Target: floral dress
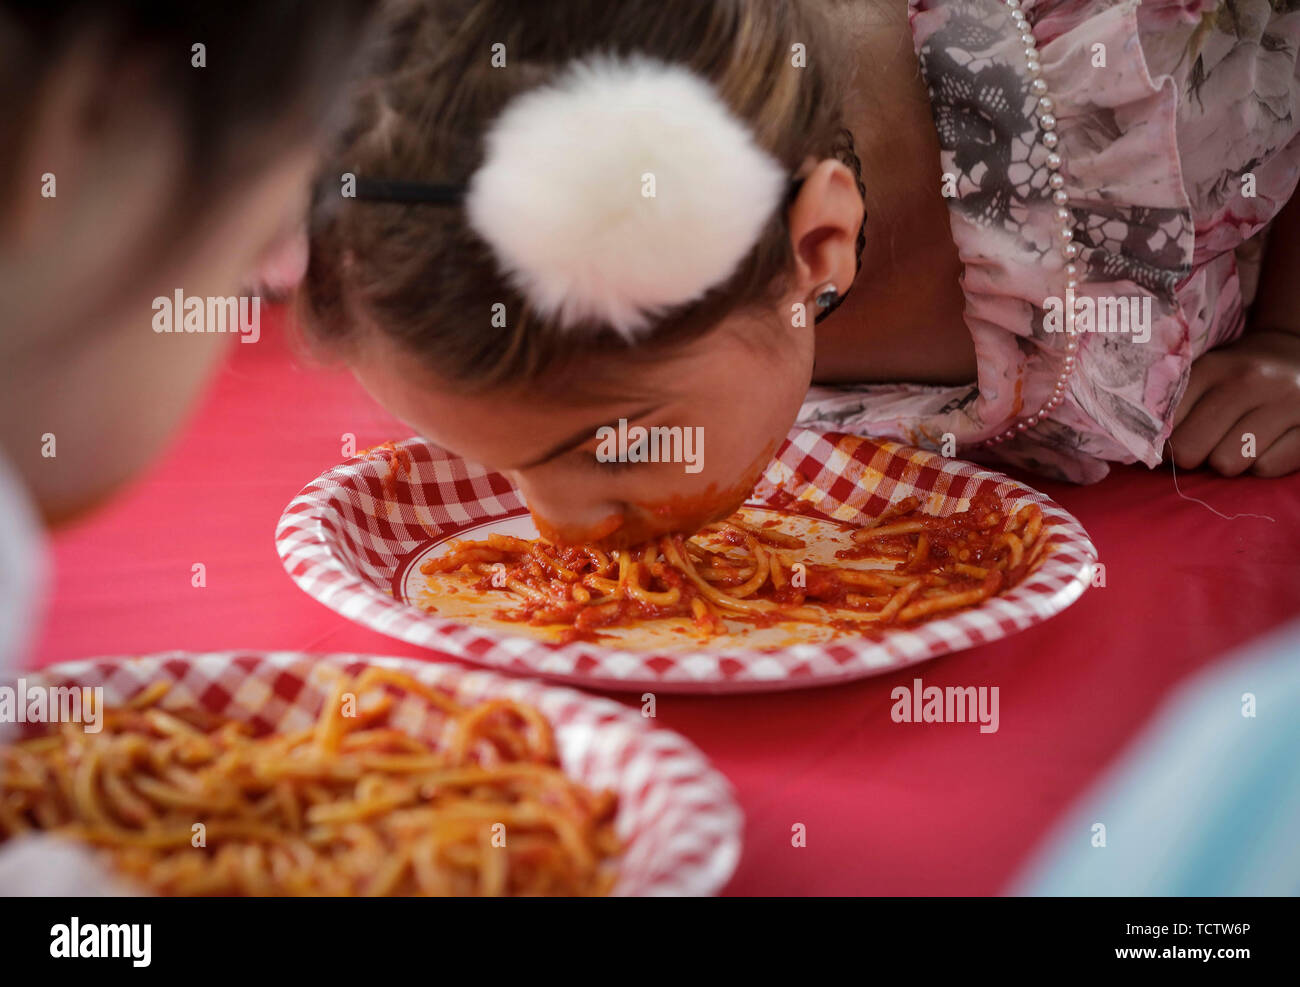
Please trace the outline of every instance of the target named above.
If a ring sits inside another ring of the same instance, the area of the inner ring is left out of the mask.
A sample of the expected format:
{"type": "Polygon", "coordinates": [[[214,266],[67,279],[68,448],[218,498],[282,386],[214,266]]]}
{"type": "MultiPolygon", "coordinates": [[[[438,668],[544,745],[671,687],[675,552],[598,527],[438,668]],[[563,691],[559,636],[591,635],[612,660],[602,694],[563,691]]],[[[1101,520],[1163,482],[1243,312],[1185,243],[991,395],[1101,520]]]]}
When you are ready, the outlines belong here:
{"type": "Polygon", "coordinates": [[[975,342],[979,379],[964,386],[875,385],[813,388],[799,416],[803,424],[893,438],[935,450],[954,439],[960,455],[1015,465],[1060,479],[1091,483],[1107,475],[1109,462],[1159,464],[1194,358],[1241,335],[1255,288],[1266,227],[1291,196],[1300,175],[1300,0],[910,0],[910,24],[939,139],[953,236],[962,264],[966,322],[975,342]],[[1065,298],[1066,276],[1075,278],[1077,296],[1130,298],[1150,305],[1149,337],[1097,332],[1061,333],[1047,318],[1049,297],[1065,298]]]}

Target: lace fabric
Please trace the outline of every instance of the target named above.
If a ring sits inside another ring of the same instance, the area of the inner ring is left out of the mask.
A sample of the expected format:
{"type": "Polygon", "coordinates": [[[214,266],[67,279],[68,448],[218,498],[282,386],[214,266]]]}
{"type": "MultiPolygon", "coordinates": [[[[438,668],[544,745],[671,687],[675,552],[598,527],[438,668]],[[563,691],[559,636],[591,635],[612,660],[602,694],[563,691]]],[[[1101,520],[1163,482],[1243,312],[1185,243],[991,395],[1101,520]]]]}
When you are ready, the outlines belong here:
{"type": "Polygon", "coordinates": [[[979,380],[965,386],[875,385],[812,389],[799,423],[891,438],[937,450],[950,433],[964,456],[1012,464],[1059,479],[1090,483],[1107,475],[1109,462],[1158,464],[1194,358],[1240,335],[1257,273],[1259,234],[1288,200],[1300,175],[1300,0],[1152,2],[1089,0],[1023,0],[1056,116],[1065,192],[1078,251],[1079,295],[1150,300],[1150,338],[1090,332],[1082,337],[1064,401],[1040,423],[1001,445],[977,451],[976,446],[1042,407],[1059,377],[1067,338],[1044,327],[1045,299],[1063,296],[1063,262],[1053,238],[1059,229],[1034,110],[1036,99],[1018,31],[1000,0],[910,0],[910,23],[940,142],[942,172],[954,176],[957,194],[948,199],[952,232],[964,268],[965,320],[975,342],[979,380]]]}

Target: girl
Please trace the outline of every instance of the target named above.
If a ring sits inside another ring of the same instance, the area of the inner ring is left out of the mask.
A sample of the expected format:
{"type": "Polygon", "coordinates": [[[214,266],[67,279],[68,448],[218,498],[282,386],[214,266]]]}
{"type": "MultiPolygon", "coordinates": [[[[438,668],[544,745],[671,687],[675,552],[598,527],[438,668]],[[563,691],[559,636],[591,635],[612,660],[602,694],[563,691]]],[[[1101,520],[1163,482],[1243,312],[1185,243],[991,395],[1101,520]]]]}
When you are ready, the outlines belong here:
{"type": "Polygon", "coordinates": [[[0,165],[0,295],[5,302],[0,318],[0,672],[15,661],[33,620],[41,573],[41,524],[57,525],[99,503],[155,456],[223,351],[224,335],[158,335],[152,329],[152,300],[182,288],[187,295],[231,295],[259,266],[283,267],[281,245],[299,224],[315,162],[315,138],[338,92],[370,4],[363,0],[224,4],[76,1],[44,4],[0,3],[0,137],[6,150],[0,165]]]}
{"type": "Polygon", "coordinates": [[[548,537],[622,544],[701,524],[736,508],[795,419],[1093,482],[1114,462],[1159,464],[1168,443],[1178,464],[1273,476],[1300,468],[1300,329],[1295,206],[1283,210],[1300,175],[1300,10],[1294,0],[922,0],[855,3],[821,0],[621,0],[616,4],[427,0],[394,8],[374,75],[357,95],[351,120],[315,200],[302,312],[311,336],[341,353],[376,398],[437,444],[510,475],[548,537]],[[599,454],[603,426],[703,428],[703,469],[599,454]],[[1262,278],[1263,240],[1275,220],[1262,278]]]}

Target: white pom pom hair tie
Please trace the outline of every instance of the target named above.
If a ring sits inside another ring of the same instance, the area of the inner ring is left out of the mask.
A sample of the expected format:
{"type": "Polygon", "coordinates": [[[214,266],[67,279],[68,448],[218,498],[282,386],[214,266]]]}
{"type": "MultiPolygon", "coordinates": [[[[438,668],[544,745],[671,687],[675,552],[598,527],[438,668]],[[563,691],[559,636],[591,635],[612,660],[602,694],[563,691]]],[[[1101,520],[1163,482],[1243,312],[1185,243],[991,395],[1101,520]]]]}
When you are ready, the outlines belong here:
{"type": "Polygon", "coordinates": [[[643,57],[595,56],[575,62],[555,80],[514,97],[485,134],[485,158],[463,192],[456,187],[358,178],[358,199],[449,204],[463,201],[470,227],[490,245],[505,275],[539,314],[570,330],[609,327],[630,340],[649,329],[656,315],[696,300],[731,277],[752,249],[791,185],[785,168],[757,144],[748,127],[735,117],[709,83],[686,68],[643,57]]]}

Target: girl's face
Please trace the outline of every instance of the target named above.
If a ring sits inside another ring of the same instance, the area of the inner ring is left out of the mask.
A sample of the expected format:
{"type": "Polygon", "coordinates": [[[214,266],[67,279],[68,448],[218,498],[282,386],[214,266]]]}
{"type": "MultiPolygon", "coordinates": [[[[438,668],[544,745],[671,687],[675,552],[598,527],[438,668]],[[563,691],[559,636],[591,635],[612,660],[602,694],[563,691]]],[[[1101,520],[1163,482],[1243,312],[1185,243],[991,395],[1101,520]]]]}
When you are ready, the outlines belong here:
{"type": "Polygon", "coordinates": [[[852,285],[857,267],[856,241],[865,209],[852,172],[838,160],[808,161],[801,173],[801,189],[786,215],[793,265],[784,275],[785,293],[772,308],[734,312],[700,338],[660,360],[636,362],[609,357],[575,377],[592,385],[510,388],[474,396],[458,393],[377,327],[360,325],[346,355],[356,377],[381,404],[431,441],[456,454],[507,475],[523,494],[542,535],[556,542],[598,542],[609,548],[631,545],[668,532],[691,532],[734,511],[745,499],[794,421],[812,377],[815,352],[812,301],[820,285],[852,285]],[[641,428],[658,440],[650,449],[620,447],[621,436],[634,443],[641,428]],[[675,429],[667,443],[659,430],[675,429]]]}
{"type": "MultiPolygon", "coordinates": [[[[543,537],[565,543],[593,541],[610,548],[633,544],[673,531],[691,532],[732,512],[744,501],[795,418],[812,374],[813,329],[755,325],[754,316],[733,315],[711,332],[657,363],[607,360],[593,371],[606,398],[548,393],[545,384],[468,396],[437,385],[436,376],[413,369],[415,361],[379,332],[369,332],[351,361],[354,374],[380,403],[438,446],[507,475],[523,494],[543,537]],[[625,423],[627,443],[620,447],[620,419],[625,423]]],[[[777,311],[791,312],[789,299],[777,311]]]]}
{"type": "Polygon", "coordinates": [[[6,231],[0,231],[0,251],[6,258],[0,281],[12,289],[5,297],[11,308],[0,344],[0,447],[14,464],[48,525],[61,524],[100,504],[157,456],[234,339],[227,333],[159,334],[152,329],[156,298],[170,299],[178,288],[188,297],[228,296],[246,291],[241,286],[277,246],[301,214],[315,159],[314,149],[305,146],[286,150],[276,162],[232,192],[185,243],[164,246],[142,239],[159,226],[168,198],[156,190],[169,188],[174,174],[159,178],[143,164],[131,182],[143,185],[138,198],[90,188],[69,190],[70,204],[16,252],[6,231]],[[157,261],[146,270],[124,270],[123,263],[142,244],[157,261]],[[45,434],[57,442],[57,454],[44,458],[45,434]],[[50,325],[72,325],[74,330],[54,331],[50,325]]]}

